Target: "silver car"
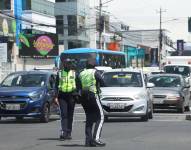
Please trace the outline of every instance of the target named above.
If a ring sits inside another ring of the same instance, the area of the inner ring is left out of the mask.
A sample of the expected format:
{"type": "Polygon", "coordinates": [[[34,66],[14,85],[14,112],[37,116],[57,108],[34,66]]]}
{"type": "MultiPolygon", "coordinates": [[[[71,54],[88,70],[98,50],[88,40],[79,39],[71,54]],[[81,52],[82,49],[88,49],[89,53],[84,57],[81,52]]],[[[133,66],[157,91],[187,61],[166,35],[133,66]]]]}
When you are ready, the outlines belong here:
{"type": "MultiPolygon", "coordinates": [[[[141,118],[144,122],[153,117],[152,101],[145,82],[143,73],[141,70],[133,69],[111,69],[113,70],[108,70],[103,73],[103,77],[105,85],[101,89],[102,92],[101,97],[101,102],[104,110],[105,118],[112,117],[141,117],[141,118]]],[[[147,85],[150,87],[153,87],[153,83],[147,85]]]]}
{"type": "Polygon", "coordinates": [[[189,110],[190,97],[189,87],[190,87],[183,77],[182,75],[174,74],[156,74],[158,75],[154,75],[150,76],[149,81],[150,82],[154,83],[155,87],[151,89],[152,96],[153,98],[153,102],[154,108],[173,108],[177,109],[178,112],[183,113],[184,113],[185,109],[188,110],[189,110]]]}

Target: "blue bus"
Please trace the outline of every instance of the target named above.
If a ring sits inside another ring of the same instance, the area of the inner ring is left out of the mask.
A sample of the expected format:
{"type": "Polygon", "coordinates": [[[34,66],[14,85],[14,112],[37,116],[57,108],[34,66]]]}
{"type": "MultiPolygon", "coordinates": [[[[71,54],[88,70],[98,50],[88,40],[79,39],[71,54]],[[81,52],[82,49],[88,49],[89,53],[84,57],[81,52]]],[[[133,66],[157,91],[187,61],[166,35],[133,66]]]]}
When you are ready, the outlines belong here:
{"type": "Polygon", "coordinates": [[[94,60],[95,64],[95,66],[108,66],[112,68],[125,68],[126,66],[126,54],[123,52],[119,52],[108,50],[97,49],[87,48],[74,48],[76,49],[72,49],[66,50],[60,54],[60,59],[62,63],[63,61],[63,60],[68,58],[74,60],[77,68],[80,69],[82,69],[86,67],[86,63],[88,59],[94,60]]]}

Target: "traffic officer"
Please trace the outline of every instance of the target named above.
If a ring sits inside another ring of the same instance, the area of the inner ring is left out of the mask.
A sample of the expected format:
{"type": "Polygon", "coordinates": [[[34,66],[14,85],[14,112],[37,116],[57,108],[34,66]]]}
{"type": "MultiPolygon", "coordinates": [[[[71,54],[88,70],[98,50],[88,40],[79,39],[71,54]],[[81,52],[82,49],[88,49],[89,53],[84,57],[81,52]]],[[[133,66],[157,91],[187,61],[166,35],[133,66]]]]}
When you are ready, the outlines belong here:
{"type": "Polygon", "coordinates": [[[89,59],[86,68],[81,72],[80,72],[79,76],[81,87],[81,100],[80,100],[85,112],[86,116],[86,120],[85,133],[86,137],[85,142],[85,146],[92,147],[101,146],[105,146],[105,143],[101,142],[100,139],[100,138],[102,127],[104,120],[104,116],[102,106],[99,97],[100,89],[99,85],[104,83],[103,82],[101,76],[97,70],[95,68],[95,62],[90,60],[89,59]],[[94,128],[93,130],[93,125],[95,125],[94,128]]]}
{"type": "Polygon", "coordinates": [[[59,104],[60,110],[61,126],[60,140],[72,139],[71,135],[72,129],[73,118],[75,103],[74,96],[77,90],[76,83],[76,74],[74,70],[73,71],[72,61],[69,59],[67,59],[63,61],[63,64],[61,64],[61,67],[57,76],[57,82],[56,82],[58,94],[57,99],[59,104]]]}

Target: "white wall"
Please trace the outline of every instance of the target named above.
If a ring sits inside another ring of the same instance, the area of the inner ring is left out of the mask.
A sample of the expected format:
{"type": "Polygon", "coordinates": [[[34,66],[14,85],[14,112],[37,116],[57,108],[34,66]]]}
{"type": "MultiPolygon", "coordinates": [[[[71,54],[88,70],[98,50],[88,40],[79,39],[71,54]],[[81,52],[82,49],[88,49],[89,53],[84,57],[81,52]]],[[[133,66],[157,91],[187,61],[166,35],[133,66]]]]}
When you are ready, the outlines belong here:
{"type": "MultiPolygon", "coordinates": [[[[23,18],[27,18],[25,19],[29,18],[28,19],[33,21],[31,22],[41,23],[47,25],[56,26],[56,21],[55,17],[43,15],[35,13],[27,12],[29,13],[24,13],[23,16],[23,18]]],[[[37,30],[44,31],[52,33],[56,33],[56,28],[54,27],[42,26],[34,24],[33,27],[33,29],[37,30]]],[[[23,29],[31,29],[31,23],[28,23],[24,22],[22,26],[23,29]]]]}

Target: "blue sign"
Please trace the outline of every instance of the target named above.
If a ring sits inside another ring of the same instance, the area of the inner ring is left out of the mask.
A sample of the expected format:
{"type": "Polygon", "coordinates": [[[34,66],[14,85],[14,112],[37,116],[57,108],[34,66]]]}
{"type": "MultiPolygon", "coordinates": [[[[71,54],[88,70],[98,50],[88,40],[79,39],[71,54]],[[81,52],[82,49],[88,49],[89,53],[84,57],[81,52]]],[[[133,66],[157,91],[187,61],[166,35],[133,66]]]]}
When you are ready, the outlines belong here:
{"type": "Polygon", "coordinates": [[[14,11],[16,22],[16,44],[19,45],[19,34],[21,33],[22,25],[21,27],[22,23],[22,0],[14,0],[14,11]]]}

